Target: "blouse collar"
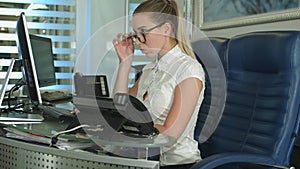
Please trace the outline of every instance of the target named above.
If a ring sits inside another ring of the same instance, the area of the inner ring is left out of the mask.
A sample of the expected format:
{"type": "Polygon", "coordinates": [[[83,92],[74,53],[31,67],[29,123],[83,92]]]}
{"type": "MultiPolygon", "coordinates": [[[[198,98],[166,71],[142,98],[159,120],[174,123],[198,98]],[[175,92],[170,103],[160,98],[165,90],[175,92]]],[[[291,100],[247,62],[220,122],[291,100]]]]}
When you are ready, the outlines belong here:
{"type": "Polygon", "coordinates": [[[155,60],[146,67],[149,68],[154,68],[158,66],[161,68],[165,66],[163,65],[167,66],[171,63],[175,61],[173,60],[177,60],[181,58],[179,57],[182,56],[182,52],[179,46],[177,45],[174,47],[162,57],[159,60],[157,55],[155,59],[155,60]]]}
{"type": "Polygon", "coordinates": [[[171,63],[174,59],[178,59],[180,55],[182,52],[179,46],[177,44],[176,46],[171,49],[171,50],[158,60],[158,58],[157,61],[159,61],[160,63],[164,63],[168,64],[171,63]]]}

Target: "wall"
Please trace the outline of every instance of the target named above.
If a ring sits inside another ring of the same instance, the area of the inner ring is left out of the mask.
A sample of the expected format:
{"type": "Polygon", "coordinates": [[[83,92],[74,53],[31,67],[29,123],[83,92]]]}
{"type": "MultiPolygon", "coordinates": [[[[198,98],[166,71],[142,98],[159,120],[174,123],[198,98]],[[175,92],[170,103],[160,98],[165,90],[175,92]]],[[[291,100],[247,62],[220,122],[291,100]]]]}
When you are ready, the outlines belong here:
{"type": "Polygon", "coordinates": [[[109,86],[110,86],[114,78],[118,64],[118,60],[113,48],[112,43],[112,39],[120,32],[125,32],[125,20],[124,18],[126,11],[125,5],[126,1],[124,0],[77,0],[77,24],[76,31],[77,29],[76,42],[76,61],[75,68],[74,72],[80,72],[84,74],[103,74],[107,75],[108,79],[109,86]]]}
{"type": "Polygon", "coordinates": [[[113,20],[117,19],[124,16],[125,12],[125,0],[119,1],[121,0],[108,0],[110,1],[104,0],[77,0],[77,28],[76,26],[77,34],[77,49],[82,47],[87,40],[100,28],[104,26],[113,20]]]}
{"type": "Polygon", "coordinates": [[[231,37],[236,35],[245,33],[250,32],[257,31],[276,30],[299,30],[300,32],[300,19],[296,20],[292,20],[279,22],[262,24],[256,25],[252,25],[241,27],[231,28],[219,30],[215,30],[205,31],[203,32],[209,37],[231,37]]]}

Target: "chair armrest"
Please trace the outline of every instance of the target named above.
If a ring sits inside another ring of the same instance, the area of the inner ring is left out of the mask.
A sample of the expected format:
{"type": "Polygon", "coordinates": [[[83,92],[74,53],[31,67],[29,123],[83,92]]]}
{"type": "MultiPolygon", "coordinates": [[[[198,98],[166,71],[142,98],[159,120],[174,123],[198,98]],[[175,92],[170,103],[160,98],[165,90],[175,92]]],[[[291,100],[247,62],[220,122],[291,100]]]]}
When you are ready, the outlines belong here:
{"type": "MultiPolygon", "coordinates": [[[[249,163],[267,165],[276,166],[275,162],[271,157],[255,154],[234,153],[221,153],[223,154],[218,154],[207,157],[200,161],[191,168],[192,169],[212,169],[219,166],[226,164],[233,163],[249,163]]],[[[280,168],[284,168],[286,167],[282,167],[280,168]]]]}

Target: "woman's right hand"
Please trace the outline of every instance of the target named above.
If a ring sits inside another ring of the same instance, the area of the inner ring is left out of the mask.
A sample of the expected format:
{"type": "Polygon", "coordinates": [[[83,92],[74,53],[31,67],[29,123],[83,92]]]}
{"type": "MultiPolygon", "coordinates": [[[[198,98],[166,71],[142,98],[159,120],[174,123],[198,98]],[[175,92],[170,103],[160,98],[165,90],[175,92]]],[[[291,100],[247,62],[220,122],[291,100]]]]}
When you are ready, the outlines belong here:
{"type": "Polygon", "coordinates": [[[77,115],[80,111],[76,108],[74,108],[71,112],[72,115],[77,115]]]}
{"type": "Polygon", "coordinates": [[[113,44],[116,51],[118,55],[121,64],[122,63],[126,61],[129,61],[131,65],[134,49],[133,39],[130,33],[128,34],[120,34],[122,33],[118,34],[116,38],[113,39],[113,44]]]}

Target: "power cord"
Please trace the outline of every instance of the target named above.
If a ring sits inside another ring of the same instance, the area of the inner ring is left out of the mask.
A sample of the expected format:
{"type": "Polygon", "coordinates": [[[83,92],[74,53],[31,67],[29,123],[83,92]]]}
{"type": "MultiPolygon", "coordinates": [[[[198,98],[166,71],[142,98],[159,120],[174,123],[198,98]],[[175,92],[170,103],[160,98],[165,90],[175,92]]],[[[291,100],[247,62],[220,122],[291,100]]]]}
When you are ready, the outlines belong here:
{"type": "MultiPolygon", "coordinates": [[[[22,79],[24,78],[21,78],[8,92],[8,102],[7,100],[8,106],[8,110],[12,110],[11,107],[11,97],[13,94],[13,92],[17,90],[21,87],[27,83],[22,79]]],[[[14,110],[16,107],[20,107],[18,105],[13,108],[14,110]]]]}
{"type": "Polygon", "coordinates": [[[92,125],[82,124],[67,130],[58,132],[51,137],[51,141],[50,146],[53,147],[58,141],[58,137],[59,135],[69,133],[77,130],[81,128],[87,128],[84,130],[92,132],[102,132],[104,129],[102,125],[98,125],[94,126],[92,125]]]}
{"type": "Polygon", "coordinates": [[[92,126],[85,124],[82,125],[80,125],[75,127],[68,130],[58,132],[51,137],[51,141],[50,145],[51,147],[57,143],[58,141],[58,137],[59,135],[69,133],[81,128],[90,127],[92,126]]]}

